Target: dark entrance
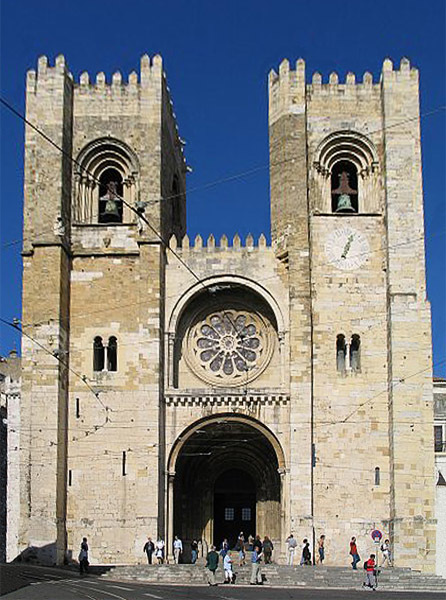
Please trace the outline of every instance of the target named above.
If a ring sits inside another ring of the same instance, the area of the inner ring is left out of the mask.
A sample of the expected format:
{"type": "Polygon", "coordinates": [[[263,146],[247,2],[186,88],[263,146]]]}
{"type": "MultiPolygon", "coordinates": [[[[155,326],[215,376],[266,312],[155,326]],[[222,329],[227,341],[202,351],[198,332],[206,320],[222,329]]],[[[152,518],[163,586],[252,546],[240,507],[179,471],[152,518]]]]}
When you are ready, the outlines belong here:
{"type": "Polygon", "coordinates": [[[246,540],[251,533],[255,537],[256,529],[256,489],[252,477],[245,471],[238,469],[229,469],[219,476],[215,483],[214,492],[214,543],[219,549],[224,538],[227,538],[231,549],[235,547],[239,533],[243,530],[246,540]]]}

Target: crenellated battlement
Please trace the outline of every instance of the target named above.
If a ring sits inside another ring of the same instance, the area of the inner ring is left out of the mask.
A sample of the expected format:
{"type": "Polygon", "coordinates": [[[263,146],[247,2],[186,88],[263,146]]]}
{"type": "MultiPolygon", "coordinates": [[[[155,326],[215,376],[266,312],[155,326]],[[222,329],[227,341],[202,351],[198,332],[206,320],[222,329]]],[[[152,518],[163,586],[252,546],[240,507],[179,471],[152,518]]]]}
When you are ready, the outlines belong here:
{"type": "Polygon", "coordinates": [[[217,246],[215,237],[212,233],[208,236],[206,246],[204,246],[202,235],[197,235],[192,242],[187,234],[179,241],[174,234],[169,241],[169,246],[172,250],[186,252],[196,252],[200,251],[207,252],[227,250],[232,251],[244,250],[253,251],[261,251],[269,248],[265,235],[262,233],[259,237],[256,245],[253,235],[249,234],[246,236],[244,244],[240,236],[236,233],[232,240],[232,246],[229,245],[228,237],[224,234],[221,237],[217,246]]]}
{"type": "Polygon", "coordinates": [[[305,63],[303,59],[297,59],[295,70],[291,70],[289,61],[285,58],[280,64],[278,74],[274,69],[269,72],[270,119],[273,121],[285,111],[293,113],[302,112],[303,108],[299,109],[299,105],[304,105],[305,96],[310,97],[317,95],[329,95],[349,97],[381,94],[383,78],[391,74],[397,81],[410,80],[418,81],[418,70],[410,65],[410,61],[406,58],[401,59],[399,69],[395,69],[391,60],[387,58],[383,61],[381,77],[374,83],[372,74],[367,71],[363,74],[361,80],[357,81],[355,73],[347,72],[344,82],[340,80],[338,73],[334,72],[329,74],[328,81],[324,82],[322,74],[317,71],[313,73],[311,83],[305,83],[305,63]]]}
{"type": "Polygon", "coordinates": [[[155,81],[165,79],[162,57],[158,54],[151,58],[145,53],[140,60],[140,72],[132,71],[125,80],[120,71],[116,71],[108,82],[104,72],[99,72],[93,77],[86,71],[82,72],[77,82],[69,70],[63,55],[57,56],[52,67],[47,56],[41,56],[38,60],[37,71],[33,69],[27,71],[28,91],[38,92],[39,88],[52,80],[56,74],[67,75],[73,82],[75,88],[79,88],[82,92],[99,93],[103,94],[105,90],[108,94],[132,92],[139,88],[151,87],[155,81]]]}

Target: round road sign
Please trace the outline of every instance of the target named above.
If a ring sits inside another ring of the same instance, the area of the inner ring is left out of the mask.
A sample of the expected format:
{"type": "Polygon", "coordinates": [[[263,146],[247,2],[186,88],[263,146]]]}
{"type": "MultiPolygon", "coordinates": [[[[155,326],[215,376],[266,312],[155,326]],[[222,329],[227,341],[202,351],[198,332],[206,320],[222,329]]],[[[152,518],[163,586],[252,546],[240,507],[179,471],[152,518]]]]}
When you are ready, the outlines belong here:
{"type": "Polygon", "coordinates": [[[372,539],[376,542],[379,542],[382,538],[382,532],[376,529],[372,531],[371,535],[372,539]]]}

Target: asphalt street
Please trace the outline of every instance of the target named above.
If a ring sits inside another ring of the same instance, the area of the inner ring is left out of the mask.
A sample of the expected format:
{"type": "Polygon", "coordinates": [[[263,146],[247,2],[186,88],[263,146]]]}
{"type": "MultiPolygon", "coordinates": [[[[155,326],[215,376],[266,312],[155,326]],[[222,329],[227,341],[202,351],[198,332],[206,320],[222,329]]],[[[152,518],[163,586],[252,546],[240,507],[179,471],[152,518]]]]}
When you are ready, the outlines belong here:
{"type": "Polygon", "coordinates": [[[1,570],[1,583],[2,597],[6,600],[214,600],[354,600],[362,598],[367,594],[378,596],[383,600],[443,600],[446,596],[441,594],[398,592],[388,592],[380,588],[376,593],[368,590],[330,590],[291,588],[278,588],[240,585],[228,586],[223,585],[213,588],[206,586],[190,586],[142,584],[109,581],[94,574],[81,578],[75,571],[28,566],[10,568],[4,565],[1,570]]]}

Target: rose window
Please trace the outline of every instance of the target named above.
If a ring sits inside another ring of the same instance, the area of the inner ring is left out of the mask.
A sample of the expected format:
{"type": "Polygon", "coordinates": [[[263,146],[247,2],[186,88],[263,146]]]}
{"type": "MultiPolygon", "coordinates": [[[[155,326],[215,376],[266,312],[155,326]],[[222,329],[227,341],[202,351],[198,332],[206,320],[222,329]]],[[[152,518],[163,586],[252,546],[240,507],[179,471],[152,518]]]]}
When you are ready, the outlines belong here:
{"type": "Polygon", "coordinates": [[[260,315],[246,311],[230,309],[212,312],[200,318],[191,329],[189,333],[189,358],[192,358],[194,371],[201,377],[213,383],[218,383],[222,385],[241,385],[257,376],[266,365],[271,349],[269,326],[260,315]]]}

